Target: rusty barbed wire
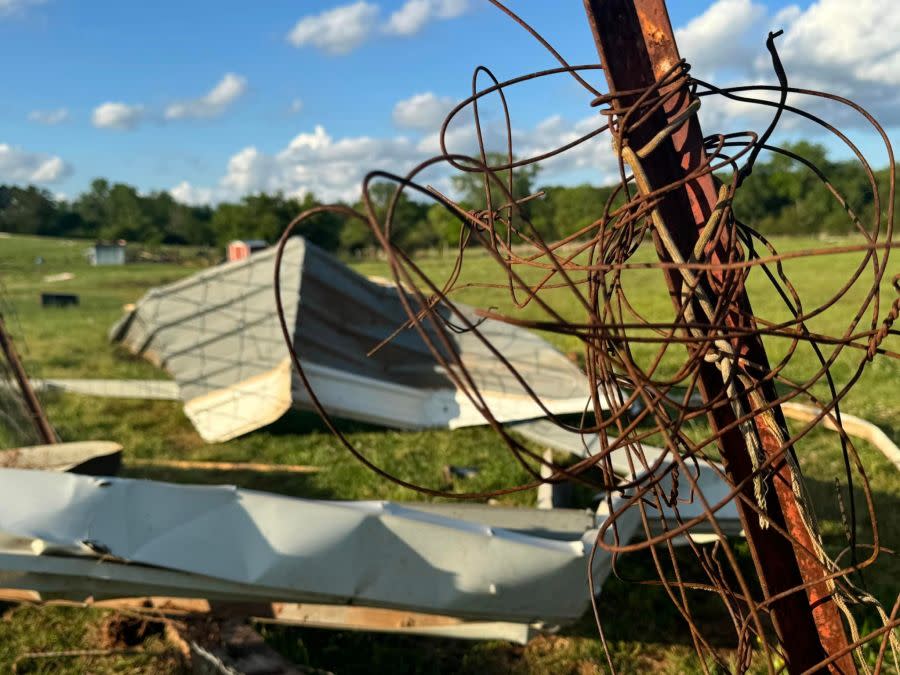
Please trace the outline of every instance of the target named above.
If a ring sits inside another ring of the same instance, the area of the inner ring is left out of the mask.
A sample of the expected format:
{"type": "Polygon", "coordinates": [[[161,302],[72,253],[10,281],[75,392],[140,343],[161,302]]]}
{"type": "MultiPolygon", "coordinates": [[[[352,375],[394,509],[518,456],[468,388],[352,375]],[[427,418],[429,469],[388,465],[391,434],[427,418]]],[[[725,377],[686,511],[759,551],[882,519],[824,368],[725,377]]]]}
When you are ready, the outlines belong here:
{"type": "MultiPolygon", "coordinates": [[[[838,95],[790,86],[771,33],[767,44],[779,84],[719,87],[693,77],[684,59],[648,88],[608,95],[588,82],[602,64],[570,65],[537,31],[496,0],[489,0],[542,44],[560,65],[503,81],[482,65],[472,75],[472,95],[451,109],[440,129],[440,152],[403,175],[373,170],[362,180],[363,209],[324,205],[304,211],[285,229],[277,251],[275,289],[281,324],[293,364],[320,416],[346,449],[378,475],[426,495],[480,500],[534,488],[543,483],[577,482],[601,491],[610,513],[599,529],[594,549],[612,553],[615,573],[620,556],[641,551],[650,554],[658,579],[642,581],[660,586],[688,627],[703,670],[708,662],[745,672],[759,651],[771,673],[783,654],[766,618],[774,602],[824,582],[850,633],[851,644],[819,665],[826,668],[852,652],[862,670],[880,672],[890,648],[897,669],[899,596],[889,614],[858,582],[860,573],[891,552],[882,546],[866,464],[841,422],[841,403],[874,358],[900,359],[886,344],[900,313],[900,274],[889,280],[896,295],[885,311],[880,298],[893,241],[895,169],[892,147],[884,128],[861,106],[838,95]],[[318,399],[293,346],[281,303],[279,270],[284,246],[300,223],[326,210],[367,224],[385,257],[408,321],[396,331],[414,330],[458,389],[475,405],[529,477],[527,482],[487,492],[457,493],[412,483],[378,467],[342,433],[318,399]],[[734,200],[761,152],[780,154],[816,177],[847,214],[847,222],[863,242],[784,252],[734,214],[734,200]],[[526,204],[541,195],[514,195],[514,171],[561,155],[608,132],[618,156],[619,181],[595,221],[556,241],[547,241],[529,218],[526,204]],[[550,461],[496,419],[462,361],[452,337],[461,330],[476,336],[557,427],[600,442],[598,451],[569,465],[550,461]],[[578,420],[552,413],[478,325],[487,318],[577,340],[583,348],[590,403],[578,420]],[[531,157],[516,158],[506,91],[518,84],[563,75],[581,84],[599,112],[597,127],[562,146],[531,157]],[[684,179],[654,190],[642,184],[641,161],[713,96],[774,109],[765,131],[709,135],[703,140],[708,158],[684,179]],[[717,521],[716,513],[735,500],[822,568],[822,577],[763,599],[717,521]],[[802,478],[803,440],[826,419],[837,429],[847,494],[847,547],[827,552],[802,478]],[[445,280],[435,281],[393,240],[396,206],[407,192],[441,205],[461,224],[455,262],[445,280]],[[794,151],[768,142],[784,114],[800,116],[843,143],[862,168],[872,193],[871,213],[864,219],[819,166],[794,151]],[[666,195],[703,175],[712,175],[719,192],[717,205],[691,256],[680,261],[655,210],[666,195]],[[832,102],[859,114],[883,142],[889,162],[887,186],[881,186],[866,157],[844,132],[796,103],[795,99],[832,102]],[[790,262],[836,254],[859,256],[853,273],[824,299],[808,306],[787,270],[790,262]],[[657,319],[628,290],[629,276],[649,270],[672,272],[682,280],[675,318],[657,319]],[[794,469],[794,489],[809,536],[804,542],[769,517],[767,482],[785,463],[794,469]],[[470,210],[420,180],[421,174],[438,165],[481,177],[484,185],[484,209],[470,210]],[[718,597],[734,628],[733,662],[704,635],[691,606],[696,594],[718,597]],[[794,427],[775,452],[761,452],[756,427],[780,420],[779,406],[802,399],[820,409],[814,419],[794,427]],[[639,151],[628,140],[681,87],[689,87],[697,102],[639,151]],[[490,164],[478,106],[488,96],[498,97],[505,127],[505,162],[490,164]],[[753,470],[738,483],[719,469],[717,447],[734,433],[744,436],[753,470]],[[480,309],[476,321],[452,300],[463,290],[506,288],[512,310],[480,309]],[[766,282],[787,316],[768,318],[751,312],[744,299],[750,272],[766,282]],[[449,126],[463,113],[471,115],[479,152],[473,156],[451,152],[446,145],[449,126]],[[674,542],[702,523],[717,536],[712,548],[686,540],[696,579],[688,579],[685,555],[675,552],[674,542]],[[697,480],[701,464],[729,483],[729,494],[709,504],[697,480]],[[750,337],[776,346],[780,357],[769,368],[755,362],[744,346],[750,337]],[[493,260],[497,281],[464,281],[466,263],[476,248],[485,253],[476,261],[483,270],[493,260]],[[719,370],[725,387],[709,400],[698,400],[705,363],[719,370]],[[687,483],[700,516],[682,518],[677,497],[663,483],[687,483]],[[383,217],[378,217],[370,187],[380,180],[397,185],[383,217]],[[620,537],[618,524],[637,508],[644,532],[626,541],[620,537]],[[846,317],[843,331],[833,335],[812,329],[825,315],[846,317]],[[882,626],[861,636],[857,618],[868,607],[882,626]],[[808,350],[818,365],[811,373],[792,367],[800,350],[808,350]],[[561,293],[577,306],[583,318],[574,322],[559,310],[561,293]],[[616,474],[611,459],[614,452],[626,453],[631,469],[628,475],[616,474]],[[735,419],[713,431],[704,421],[726,409],[735,419]],[[669,259],[648,261],[640,255],[647,246],[668,251],[669,259]],[[859,512],[867,517],[872,543],[859,542],[859,512]],[[879,646],[871,668],[861,647],[875,640],[879,646]],[[654,459],[644,449],[650,441],[664,450],[654,459]],[[617,107],[623,93],[636,97],[634,105],[617,107]]],[[[603,623],[595,601],[595,618],[605,647],[603,623]]]]}

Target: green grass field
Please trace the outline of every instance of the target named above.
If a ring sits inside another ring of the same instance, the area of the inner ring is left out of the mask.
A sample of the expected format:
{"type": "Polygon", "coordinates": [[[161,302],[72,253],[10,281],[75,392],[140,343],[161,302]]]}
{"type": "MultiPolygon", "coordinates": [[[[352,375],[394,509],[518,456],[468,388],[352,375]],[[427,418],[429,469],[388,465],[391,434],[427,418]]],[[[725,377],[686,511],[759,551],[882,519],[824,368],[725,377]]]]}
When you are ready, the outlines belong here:
{"type": "MultiPolygon", "coordinates": [[[[181,482],[233,482],[252,488],[314,498],[413,500],[417,496],[372,474],[340,447],[314,415],[294,412],[270,427],[224,444],[204,445],[176,402],[109,400],[57,394],[46,401],[48,412],[64,440],[113,440],[126,447],[124,475],[181,482]],[[328,467],[317,474],[228,474],[127,467],[128,458],[166,458],[306,464],[328,467]]],[[[107,330],[122,315],[122,306],[139,298],[147,288],[187,276],[199,267],[190,254],[182,264],[143,263],[92,269],[84,259],[85,242],[19,237],[0,238],[0,281],[11,313],[6,316],[33,377],[166,378],[165,373],[107,343],[107,330]],[[78,292],[82,303],[75,309],[41,309],[40,291],[78,292]],[[71,281],[46,283],[43,277],[64,272],[76,275],[71,281]]],[[[271,643],[300,662],[340,672],[598,673],[602,650],[588,617],[551,638],[541,638],[522,648],[500,643],[467,643],[294,629],[265,629],[271,643]]],[[[527,475],[486,428],[453,431],[399,432],[346,422],[347,435],[377,463],[396,475],[425,485],[471,491],[488,490],[525,481],[527,475]],[[447,463],[480,467],[478,476],[451,486],[445,485],[442,470],[447,463]]],[[[622,672],[681,672],[697,670],[689,636],[660,591],[610,578],[600,598],[614,659],[622,672]]],[[[93,610],[12,607],[0,623],[0,670],[25,652],[79,648],[95,640],[103,613],[93,610]]],[[[807,437],[799,450],[807,479],[824,516],[823,528],[830,544],[839,545],[843,538],[833,480],[844,472],[836,436],[822,429],[807,437]]],[[[900,441],[900,361],[875,360],[842,407],[881,426],[895,442],[900,441]]],[[[883,546],[897,550],[900,545],[900,475],[874,448],[859,443],[875,495],[883,546]]],[[[808,308],[824,301],[853,270],[858,253],[825,258],[793,260],[784,265],[808,308]]],[[[157,654],[163,648],[155,644],[156,652],[138,657],[27,663],[29,672],[173,672],[173,661],[157,654]]],[[[663,319],[671,309],[658,271],[629,273],[629,294],[648,316],[663,319]]],[[[868,588],[890,605],[900,589],[900,563],[886,555],[866,576],[868,588]]],[[[862,282],[841,302],[813,321],[811,330],[840,335],[862,299],[862,282]]],[[[787,316],[759,277],[751,276],[749,291],[757,314],[776,321],[787,316]]],[[[463,290],[457,299],[484,307],[510,308],[503,291],[463,290]]],[[[496,269],[488,259],[474,255],[467,261],[466,282],[496,281],[496,269]]],[[[815,365],[810,349],[802,349],[790,368],[795,379],[811,372],[815,365]]],[[[451,261],[434,256],[420,261],[425,271],[441,282],[451,261]]],[[[839,383],[850,375],[859,353],[840,359],[833,369],[839,383]]],[[[553,299],[560,313],[577,319],[578,309],[569,297],[558,292],[553,299]]],[[[646,559],[633,558],[626,567],[637,579],[653,577],[646,559]]],[[[788,239],[778,243],[784,251],[824,245],[820,240],[788,239]]],[[[383,263],[366,262],[355,265],[364,274],[386,274],[383,263]]],[[[567,352],[579,350],[575,339],[546,336],[567,352]]],[[[766,342],[772,361],[784,354],[785,344],[773,339],[766,342]]],[[[535,495],[523,493],[505,499],[509,502],[532,505],[535,495]]],[[[886,283],[882,293],[882,318],[894,295],[886,283]]],[[[714,635],[720,616],[710,609],[707,626],[714,635]]],[[[900,352],[900,341],[892,337],[885,347],[900,352]]],[[[886,278],[900,271],[895,255],[886,278]]],[[[541,316],[535,307],[523,313],[532,319],[541,316]]],[[[649,348],[637,353],[648,358],[649,348]]]]}

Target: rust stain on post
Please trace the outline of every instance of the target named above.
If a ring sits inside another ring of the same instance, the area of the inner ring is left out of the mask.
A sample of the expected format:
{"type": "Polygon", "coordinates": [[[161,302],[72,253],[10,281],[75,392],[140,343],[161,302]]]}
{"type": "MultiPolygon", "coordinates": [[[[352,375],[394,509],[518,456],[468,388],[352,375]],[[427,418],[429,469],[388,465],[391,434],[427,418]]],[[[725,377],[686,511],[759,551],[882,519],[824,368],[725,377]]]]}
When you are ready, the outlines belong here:
{"type": "MultiPolygon", "coordinates": [[[[827,583],[822,581],[826,571],[813,552],[813,541],[792,488],[792,470],[784,458],[787,430],[781,411],[776,406],[770,415],[763,416],[747,396],[748,407],[758,413],[754,420],[766,457],[780,456],[764,479],[768,487],[767,517],[790,533],[793,542],[769,528],[761,528],[758,516],[739,501],[738,506],[764,595],[768,598],[808,583],[812,584],[807,592],[796,591],[771,604],[772,617],[792,673],[806,670],[848,647],[843,625],[827,583]]],[[[681,62],[664,0],[583,0],[611,93],[646,89],[671,73],[681,62]]],[[[714,177],[708,171],[665,195],[658,208],[684,258],[688,258],[718,199],[714,177]]],[[[654,190],[677,181],[698,169],[706,160],[700,123],[693,116],[653,153],[643,168],[654,190]]],[[[676,93],[656,113],[628,133],[633,149],[644,145],[690,105],[690,94],[683,76],[660,90],[660,94],[676,93]]],[[[736,428],[719,436],[719,445],[731,480],[737,484],[752,474],[753,468],[744,436],[736,428]]],[[[723,376],[713,364],[701,365],[700,388],[706,402],[724,395],[723,376]]],[[[731,341],[735,352],[768,370],[768,362],[761,340],[755,336],[731,341]]],[[[744,293],[725,318],[729,327],[753,328],[751,304],[744,293]]],[[[704,251],[709,262],[725,262],[736,243],[713,239],[704,251]]],[[[714,407],[709,420],[716,432],[734,423],[737,417],[728,405],[714,407]]],[[[676,309],[681,305],[682,278],[678,271],[668,271],[665,275],[676,309]]],[[[712,293],[723,287],[728,273],[718,271],[698,275],[712,293]]],[[[833,672],[856,672],[852,656],[847,654],[831,664],[833,672]]],[[[639,94],[617,96],[616,105],[623,110],[635,104],[639,94]]],[[[773,385],[765,383],[760,390],[767,402],[777,399],[773,385]]],[[[663,261],[671,261],[657,238],[658,254],[663,261]]],[[[745,496],[755,502],[749,480],[745,496]]]]}
{"type": "Polygon", "coordinates": [[[652,69],[656,78],[660,79],[678,63],[679,59],[672,35],[666,7],[664,3],[642,3],[635,3],[638,19],[644,38],[647,51],[650,57],[652,69]]]}

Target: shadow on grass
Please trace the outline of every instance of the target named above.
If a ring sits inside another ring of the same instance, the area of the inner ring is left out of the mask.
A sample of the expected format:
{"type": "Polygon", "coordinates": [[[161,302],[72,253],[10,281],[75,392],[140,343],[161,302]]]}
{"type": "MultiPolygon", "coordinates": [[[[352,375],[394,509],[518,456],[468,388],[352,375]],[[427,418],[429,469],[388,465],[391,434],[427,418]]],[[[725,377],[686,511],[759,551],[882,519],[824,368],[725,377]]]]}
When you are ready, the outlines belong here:
{"type": "MultiPolygon", "coordinates": [[[[851,578],[853,583],[872,594],[889,608],[896,600],[898,591],[897,578],[900,571],[900,497],[895,493],[872,488],[872,502],[878,527],[879,541],[882,550],[876,562],[851,578]]],[[[807,478],[805,482],[812,502],[815,506],[826,548],[833,557],[842,554],[838,561],[844,567],[850,565],[848,529],[842,522],[844,517],[850,518],[850,502],[845,478],[841,477],[840,494],[834,483],[807,478]]],[[[857,478],[854,488],[857,529],[857,561],[862,562],[871,555],[873,536],[866,500],[857,478]]]]}
{"type": "MultiPolygon", "coordinates": [[[[264,431],[274,436],[291,436],[315,433],[332,433],[317,412],[298,410],[292,408],[275,422],[263,428],[264,431]]],[[[345,434],[358,433],[371,433],[386,432],[386,427],[357,421],[339,418],[332,418],[338,430],[345,434]]]]}
{"type": "Polygon", "coordinates": [[[121,473],[123,477],[184,484],[215,485],[236,485],[244,489],[268,492],[293,497],[309,499],[337,499],[336,495],[329,490],[323,488],[314,481],[313,474],[301,474],[276,471],[264,472],[237,470],[232,471],[145,466],[124,467],[121,473]]]}

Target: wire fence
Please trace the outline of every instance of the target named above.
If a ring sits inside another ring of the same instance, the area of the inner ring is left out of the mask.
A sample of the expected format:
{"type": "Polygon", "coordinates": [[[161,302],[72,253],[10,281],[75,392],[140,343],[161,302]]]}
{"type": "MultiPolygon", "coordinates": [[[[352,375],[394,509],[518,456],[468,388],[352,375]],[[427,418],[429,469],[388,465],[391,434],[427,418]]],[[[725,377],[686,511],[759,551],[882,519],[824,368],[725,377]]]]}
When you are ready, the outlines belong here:
{"type": "Polygon", "coordinates": [[[747,671],[758,654],[773,673],[786,652],[771,624],[772,607],[793,594],[834,605],[850,637],[820,665],[833,665],[854,654],[859,668],[880,670],[889,651],[897,668],[900,599],[886,610],[860,581],[862,572],[890,552],[881,543],[867,463],[842,425],[841,404],[875,359],[900,359],[890,342],[900,307],[900,275],[888,277],[889,254],[894,247],[894,155],[886,132],[861,106],[837,95],[790,86],[772,34],[767,44],[778,84],[719,87],[692,77],[684,59],[648,88],[627,92],[635,102],[627,106],[591,84],[603,65],[570,65],[537,31],[496,0],[490,1],[541,43],[560,66],[501,81],[485,66],[474,71],[472,94],[449,113],[440,130],[440,152],[403,175],[374,170],[363,179],[363,207],[323,206],[304,211],[287,227],[279,244],[275,275],[275,296],[286,344],[314,407],[345,447],[379,475],[428,495],[480,500],[549,483],[576,482],[600,491],[612,513],[601,527],[594,547],[620,557],[640,550],[651,554],[660,590],[688,626],[701,663],[747,671]],[[281,300],[280,256],[296,228],[323,210],[360,220],[372,229],[387,262],[407,319],[396,332],[415,332],[456,387],[473,403],[531,479],[487,493],[453,493],[400,479],[373,463],[334,423],[311,383],[297,354],[281,300]],[[848,229],[858,237],[849,243],[785,252],[740,219],[731,206],[763,152],[780,154],[814,175],[846,212],[848,229]],[[619,158],[619,184],[594,222],[559,241],[547,241],[529,219],[528,203],[543,196],[514,194],[514,172],[603,139],[611,140],[619,158]],[[591,403],[578,418],[554,414],[483,328],[486,319],[576,339],[582,347],[591,403]],[[585,458],[565,466],[540,453],[498,421],[456,347],[460,332],[476,338],[542,409],[548,422],[583,439],[585,458]],[[520,84],[558,76],[572,77],[599,113],[595,128],[564,145],[531,157],[516,157],[507,91],[520,84]],[[659,188],[647,179],[654,151],[693,119],[701,106],[716,97],[770,109],[773,118],[764,131],[708,135],[702,140],[707,159],[680,180],[659,188]],[[452,271],[443,279],[433,278],[391,238],[400,197],[411,194],[441,205],[459,221],[459,243],[452,271]],[[770,139],[780,122],[789,115],[805,119],[843,143],[868,176],[875,205],[862,216],[816,165],[793,150],[775,146],[770,139]],[[730,502],[739,504],[745,528],[784,539],[810,574],[777,592],[763,592],[717,521],[717,513],[730,502]],[[808,436],[827,421],[843,463],[839,494],[846,513],[844,546],[823,540],[816,519],[821,505],[808,496],[802,468],[810,453],[825,452],[820,437],[810,443],[808,436]],[[709,176],[717,193],[715,207],[691,249],[680,246],[659,208],[670,194],[709,176]],[[888,185],[880,185],[866,157],[844,132],[810,111],[823,99],[860,115],[883,142],[890,166],[888,185]],[[854,256],[854,272],[824,297],[807,298],[791,277],[796,265],[821,256],[854,256]],[[481,178],[485,203],[473,210],[420,180],[437,165],[481,178]],[[709,639],[695,619],[695,605],[717,597],[733,629],[735,662],[709,639]],[[479,110],[489,96],[500,104],[505,122],[505,161],[490,163],[479,110]],[[646,299],[629,292],[632,279],[649,271],[658,273],[660,294],[670,297],[674,316],[648,312],[646,299]],[[475,318],[454,300],[461,291],[507,289],[510,311],[482,307],[475,318]],[[636,145],[653,114],[687,89],[694,101],[681,117],[636,145]],[[471,115],[479,150],[472,156],[448,151],[448,128],[463,115],[471,115]],[[689,542],[690,572],[674,544],[701,523],[719,536],[711,547],[689,542]],[[748,299],[748,284],[763,282],[781,307],[772,315],[755,313],[748,299]],[[819,410],[810,421],[788,428],[779,406],[807,403],[819,410]],[[697,481],[701,468],[729,484],[728,495],[712,503],[697,481]],[[617,536],[617,522],[635,508],[641,513],[643,535],[626,541],[617,536]],[[383,218],[378,216],[371,187],[386,180],[397,186],[383,218]],[[720,464],[724,449],[745,447],[746,474],[720,464]],[[471,264],[492,265],[494,279],[471,282],[466,273],[471,264]],[[779,511],[787,494],[798,507],[796,524],[779,511]],[[562,295],[582,314],[576,321],[558,310],[562,295]],[[613,466],[613,456],[627,455],[628,472],[613,466]],[[864,635],[858,627],[874,616],[878,627],[864,635]],[[677,486],[688,484],[690,499],[684,500],[677,486]],[[624,507],[613,508],[613,497],[624,497],[624,507]],[[763,342],[777,358],[769,364],[763,342]],[[895,291],[886,307],[881,295],[895,291]]]}

